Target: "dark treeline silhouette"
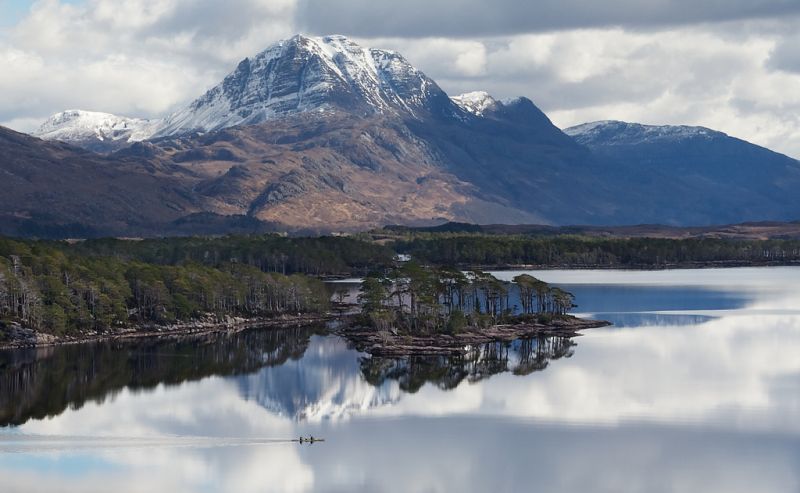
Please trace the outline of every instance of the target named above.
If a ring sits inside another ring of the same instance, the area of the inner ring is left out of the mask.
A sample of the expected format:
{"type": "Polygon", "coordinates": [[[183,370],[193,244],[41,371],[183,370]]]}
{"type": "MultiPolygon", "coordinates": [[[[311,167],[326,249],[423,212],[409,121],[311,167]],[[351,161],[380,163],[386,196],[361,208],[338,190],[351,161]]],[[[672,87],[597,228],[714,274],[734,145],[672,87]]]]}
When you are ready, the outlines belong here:
{"type": "Polygon", "coordinates": [[[394,246],[397,252],[407,254],[418,260],[440,265],[479,266],[528,265],[574,267],[661,267],[673,265],[699,265],[719,263],[742,264],[782,264],[800,261],[800,240],[750,240],[716,239],[600,238],[564,236],[535,237],[520,235],[441,234],[419,234],[405,237],[397,241],[394,246]]]}
{"type": "Polygon", "coordinates": [[[364,322],[378,330],[398,330],[405,333],[428,334],[439,332],[457,332],[467,327],[486,328],[499,322],[542,320],[565,315],[573,306],[574,296],[569,293],[526,274],[515,277],[513,283],[519,291],[522,304],[522,314],[517,316],[509,301],[509,284],[488,273],[480,271],[462,271],[457,268],[424,266],[413,260],[369,275],[362,282],[360,298],[364,322]]]}
{"type": "MultiPolygon", "coordinates": [[[[114,239],[101,239],[82,241],[70,246],[69,250],[79,254],[108,256],[158,265],[180,265],[193,263],[213,267],[218,267],[232,262],[251,266],[265,272],[274,272],[286,275],[298,273],[317,276],[332,275],[352,276],[365,274],[374,267],[390,264],[394,254],[391,249],[366,240],[352,237],[284,237],[276,235],[253,235],[255,236],[197,237],[146,239],[137,241],[114,239]]],[[[54,243],[62,247],[64,243],[54,243]]]]}
{"type": "Polygon", "coordinates": [[[405,358],[364,357],[360,361],[362,374],[371,385],[379,386],[388,380],[398,380],[401,390],[412,393],[418,391],[425,383],[431,383],[444,390],[456,388],[462,381],[476,382],[497,374],[510,371],[517,375],[525,375],[546,369],[550,361],[572,356],[576,343],[567,337],[544,336],[518,340],[512,343],[502,342],[493,342],[472,347],[466,354],[457,356],[412,356],[405,358]]]}
{"type": "Polygon", "coordinates": [[[290,359],[299,359],[306,351],[311,335],[323,333],[323,327],[308,326],[281,330],[245,331],[234,334],[217,333],[200,336],[175,336],[131,342],[112,341],[78,345],[8,351],[0,351],[0,426],[19,425],[30,419],[39,419],[60,414],[68,407],[79,408],[89,401],[100,401],[125,388],[137,390],[151,389],[160,384],[173,385],[214,375],[223,376],[250,373],[267,366],[278,366],[290,359]]]}

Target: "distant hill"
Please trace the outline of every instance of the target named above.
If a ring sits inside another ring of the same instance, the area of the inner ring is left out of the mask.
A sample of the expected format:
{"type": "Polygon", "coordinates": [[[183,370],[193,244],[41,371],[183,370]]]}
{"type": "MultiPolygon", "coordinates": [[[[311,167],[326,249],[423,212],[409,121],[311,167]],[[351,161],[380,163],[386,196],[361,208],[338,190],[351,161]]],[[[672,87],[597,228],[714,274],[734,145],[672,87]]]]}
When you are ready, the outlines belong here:
{"type": "Polygon", "coordinates": [[[588,147],[602,164],[604,171],[597,179],[619,181],[640,192],[631,207],[642,220],[625,222],[646,222],[679,225],[702,225],[764,220],[795,220],[800,218],[800,192],[800,164],[797,160],[770,150],[707,128],[682,126],[652,126],[614,121],[607,121],[581,125],[564,130],[577,141],[588,147]]]}
{"type": "Polygon", "coordinates": [[[109,234],[154,233],[159,228],[154,228],[156,222],[168,222],[188,214],[202,210],[203,206],[192,192],[191,187],[197,181],[191,173],[172,164],[139,159],[106,157],[59,142],[48,142],[0,127],[0,171],[2,175],[0,199],[0,234],[22,236],[51,237],[83,237],[109,234]]]}
{"type": "MultiPolygon", "coordinates": [[[[670,239],[709,238],[747,240],[789,239],[800,240],[800,221],[793,222],[757,222],[726,225],[689,227],[653,225],[613,226],[563,226],[559,227],[544,225],[504,225],[500,224],[480,225],[453,222],[429,227],[414,227],[395,225],[387,226],[381,230],[387,234],[434,233],[549,236],[575,235],[608,238],[661,238],[670,239]]],[[[381,231],[376,232],[379,236],[381,231]]]]}

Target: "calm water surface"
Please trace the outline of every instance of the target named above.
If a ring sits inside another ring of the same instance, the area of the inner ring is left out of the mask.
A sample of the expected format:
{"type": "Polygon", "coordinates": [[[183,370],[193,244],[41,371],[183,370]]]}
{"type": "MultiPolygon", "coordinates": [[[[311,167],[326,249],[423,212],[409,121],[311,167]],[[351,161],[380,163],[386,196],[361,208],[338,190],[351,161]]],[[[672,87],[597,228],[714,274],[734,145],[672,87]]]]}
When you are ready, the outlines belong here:
{"type": "MultiPolygon", "coordinates": [[[[365,358],[319,326],[122,345],[116,343],[0,353],[0,491],[127,491],[436,492],[441,491],[800,492],[800,268],[770,268],[647,272],[543,271],[532,274],[573,291],[580,314],[611,320],[615,326],[588,331],[576,339],[540,339],[477,348],[465,359],[384,360],[365,358]],[[327,441],[309,446],[285,441],[303,434],[324,437],[327,441]]],[[[509,280],[515,273],[495,273],[509,280]]]]}

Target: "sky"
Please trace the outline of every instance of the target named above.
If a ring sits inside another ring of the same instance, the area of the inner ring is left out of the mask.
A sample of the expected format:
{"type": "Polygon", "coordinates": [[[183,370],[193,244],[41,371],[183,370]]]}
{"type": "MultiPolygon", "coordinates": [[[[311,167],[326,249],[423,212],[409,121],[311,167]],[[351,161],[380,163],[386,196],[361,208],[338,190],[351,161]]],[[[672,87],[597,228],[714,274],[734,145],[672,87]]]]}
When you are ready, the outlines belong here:
{"type": "Polygon", "coordinates": [[[373,0],[0,0],[0,125],[31,132],[50,114],[72,108],[100,111],[135,117],[160,117],[198,97],[234,69],[238,61],[298,32],[310,35],[343,34],[366,46],[398,50],[451,94],[484,89],[498,98],[525,96],[536,102],[560,128],[595,120],[614,119],[652,124],[684,124],[711,127],[800,159],[800,2],[793,0],[408,0],[402,2],[373,0]]]}

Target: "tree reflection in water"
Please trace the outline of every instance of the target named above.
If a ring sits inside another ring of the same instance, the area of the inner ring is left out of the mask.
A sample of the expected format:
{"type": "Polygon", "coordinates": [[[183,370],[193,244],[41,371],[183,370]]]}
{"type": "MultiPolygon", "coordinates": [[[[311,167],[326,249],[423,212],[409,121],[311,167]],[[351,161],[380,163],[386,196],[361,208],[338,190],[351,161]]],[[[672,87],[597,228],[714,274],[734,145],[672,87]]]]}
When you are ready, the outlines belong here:
{"type": "Polygon", "coordinates": [[[412,356],[404,358],[361,357],[360,362],[363,376],[371,385],[380,386],[387,380],[397,380],[402,391],[414,393],[429,382],[444,390],[452,389],[458,386],[462,381],[475,382],[488,378],[493,375],[510,371],[516,375],[527,375],[533,372],[545,370],[550,361],[572,356],[576,343],[569,337],[543,336],[509,342],[495,342],[471,347],[464,356],[412,356]]]}
{"type": "MultiPolygon", "coordinates": [[[[29,420],[55,416],[69,408],[78,409],[88,402],[101,403],[124,389],[141,390],[153,389],[159,385],[175,385],[212,376],[234,376],[254,373],[266,367],[278,367],[290,360],[301,360],[308,348],[312,335],[328,333],[322,325],[294,328],[274,329],[163,338],[132,342],[112,341],[48,348],[0,351],[0,426],[21,425],[29,420]]],[[[388,380],[397,380],[402,391],[415,393],[428,381],[445,390],[457,387],[463,381],[476,382],[496,374],[511,371],[518,376],[545,369],[551,360],[571,356],[575,343],[564,337],[541,337],[511,342],[499,342],[475,346],[462,356],[418,356],[402,359],[360,357],[352,371],[359,372],[369,384],[378,387],[388,380]]],[[[303,361],[312,376],[298,388],[270,384],[264,389],[274,401],[287,400],[280,392],[290,392],[289,400],[318,399],[328,391],[326,379],[331,372],[313,373],[315,365],[341,365],[334,361],[317,361],[313,359],[303,361]],[[313,389],[317,389],[319,395],[313,396],[313,389]]]]}
{"type": "Polygon", "coordinates": [[[76,409],[81,407],[88,401],[101,402],[125,388],[136,390],[152,389],[161,384],[174,385],[214,375],[227,376],[254,372],[264,367],[281,365],[288,360],[301,358],[307,348],[311,335],[326,333],[323,326],[306,326],[286,329],[250,330],[233,334],[222,333],[154,339],[132,342],[112,341],[56,347],[7,351],[0,351],[0,426],[19,425],[29,420],[58,415],[69,407],[76,409]]]}

